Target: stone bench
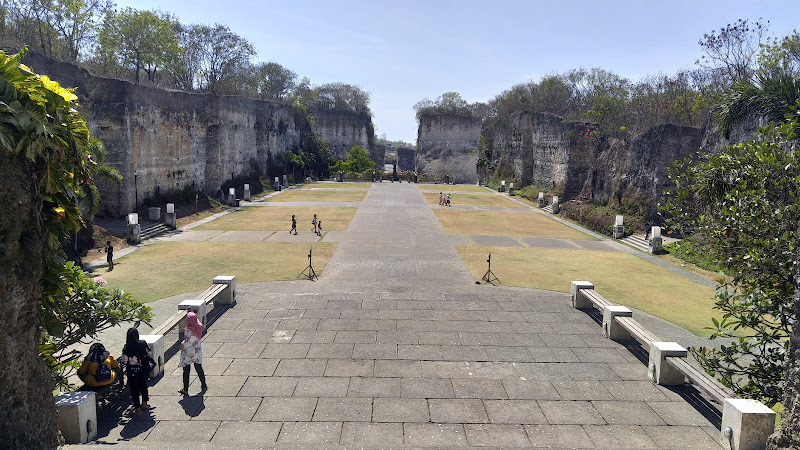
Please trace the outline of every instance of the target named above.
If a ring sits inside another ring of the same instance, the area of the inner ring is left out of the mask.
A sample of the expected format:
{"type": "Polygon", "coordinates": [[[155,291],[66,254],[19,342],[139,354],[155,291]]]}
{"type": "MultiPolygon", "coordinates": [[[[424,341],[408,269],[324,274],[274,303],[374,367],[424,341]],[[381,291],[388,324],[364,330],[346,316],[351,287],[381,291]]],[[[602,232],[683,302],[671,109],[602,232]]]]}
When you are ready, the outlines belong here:
{"type": "Polygon", "coordinates": [[[96,438],[97,434],[96,394],[92,391],[78,391],[58,394],[55,399],[58,417],[58,426],[67,444],[84,444],[96,438]]]}

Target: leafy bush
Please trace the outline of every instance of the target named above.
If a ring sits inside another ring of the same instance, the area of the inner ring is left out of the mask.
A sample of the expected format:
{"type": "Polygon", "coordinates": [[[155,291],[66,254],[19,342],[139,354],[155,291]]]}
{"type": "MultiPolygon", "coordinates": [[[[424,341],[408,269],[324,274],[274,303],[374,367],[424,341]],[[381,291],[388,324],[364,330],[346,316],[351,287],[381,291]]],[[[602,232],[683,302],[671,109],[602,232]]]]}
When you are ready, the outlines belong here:
{"type": "Polygon", "coordinates": [[[724,271],[724,267],[719,264],[719,257],[697,236],[692,237],[664,245],[664,249],[673,256],[703,269],[716,272],[720,272],[724,271]]]}

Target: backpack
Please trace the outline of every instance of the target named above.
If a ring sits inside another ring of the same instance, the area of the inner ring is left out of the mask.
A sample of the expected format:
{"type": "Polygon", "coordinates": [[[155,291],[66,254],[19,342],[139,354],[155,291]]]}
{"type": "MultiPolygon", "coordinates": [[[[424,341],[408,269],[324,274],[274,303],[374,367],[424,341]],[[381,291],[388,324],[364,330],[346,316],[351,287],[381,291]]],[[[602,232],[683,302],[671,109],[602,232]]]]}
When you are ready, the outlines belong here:
{"type": "Polygon", "coordinates": [[[111,370],[109,366],[103,362],[99,363],[99,364],[94,377],[97,382],[102,382],[107,381],[111,379],[111,370]]]}

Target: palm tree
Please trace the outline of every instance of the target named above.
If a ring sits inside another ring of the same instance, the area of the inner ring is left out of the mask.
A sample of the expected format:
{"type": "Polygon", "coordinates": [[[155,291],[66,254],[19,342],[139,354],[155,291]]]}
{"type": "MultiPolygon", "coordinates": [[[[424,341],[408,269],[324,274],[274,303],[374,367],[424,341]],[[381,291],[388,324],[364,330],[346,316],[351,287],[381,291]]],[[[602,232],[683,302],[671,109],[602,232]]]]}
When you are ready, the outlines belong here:
{"type": "Polygon", "coordinates": [[[800,80],[793,77],[791,73],[781,70],[770,72],[759,72],[753,81],[742,80],[733,84],[730,89],[723,94],[714,114],[715,120],[725,139],[729,138],[734,124],[745,117],[752,116],[761,116],[772,122],[777,123],[785,120],[787,114],[792,113],[800,115],[800,80]]]}

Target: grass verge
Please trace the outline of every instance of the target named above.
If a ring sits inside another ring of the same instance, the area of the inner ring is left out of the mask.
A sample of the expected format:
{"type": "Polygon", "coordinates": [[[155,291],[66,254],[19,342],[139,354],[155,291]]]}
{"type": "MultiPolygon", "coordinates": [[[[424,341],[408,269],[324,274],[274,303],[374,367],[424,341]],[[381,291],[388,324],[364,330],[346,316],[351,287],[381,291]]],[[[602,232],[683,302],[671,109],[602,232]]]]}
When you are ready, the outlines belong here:
{"type": "Polygon", "coordinates": [[[492,270],[504,285],[569,292],[571,280],[588,280],[595,284],[595,289],[613,303],[624,305],[652,314],[686,329],[699,336],[709,336],[711,331],[703,328],[711,325],[711,317],[719,316],[719,312],[714,309],[714,289],[693,282],[681,276],[635,256],[626,253],[589,251],[472,246],[457,246],[458,251],[475,279],[479,279],[485,274],[487,253],[492,252],[492,270]]]}
{"type": "Polygon", "coordinates": [[[488,211],[480,210],[476,211],[445,209],[433,209],[435,215],[448,234],[456,234],[531,237],[594,240],[595,238],[537,213],[513,211],[488,211]]]}
{"type": "Polygon", "coordinates": [[[493,192],[483,187],[475,185],[457,185],[435,184],[418,184],[417,186],[420,191],[436,192],[438,197],[438,192],[468,192],[485,193],[489,194],[493,192]]]}
{"type": "MultiPolygon", "coordinates": [[[[294,280],[308,264],[309,243],[251,242],[161,242],[142,248],[132,254],[116,259],[113,272],[106,272],[102,268],[97,274],[108,280],[108,287],[121,289],[131,294],[138,300],[145,303],[175,295],[204,289],[210,286],[214,277],[220,275],[235,275],[238,283],[284,280],[294,280]]],[[[318,275],[322,274],[336,247],[335,243],[313,243],[314,267],[318,275]]]]}
{"type": "MultiPolygon", "coordinates": [[[[487,191],[485,194],[451,194],[451,205],[482,206],[516,207],[520,207],[520,205],[502,196],[494,195],[487,191]]],[[[422,194],[428,204],[438,204],[439,196],[439,192],[422,192],[422,194]]],[[[449,192],[443,191],[445,195],[449,192]]]]}
{"type": "Polygon", "coordinates": [[[253,231],[269,230],[270,231],[287,230],[291,229],[291,215],[296,216],[298,230],[310,230],[313,214],[317,214],[319,219],[323,220],[323,227],[325,231],[341,231],[346,230],[357,210],[353,207],[302,207],[280,206],[260,206],[256,207],[247,207],[231,213],[205,224],[195,228],[195,230],[217,230],[230,231],[234,230],[253,231]]]}
{"type": "Polygon", "coordinates": [[[353,191],[339,190],[328,191],[322,190],[300,189],[292,189],[280,193],[266,200],[268,202],[359,202],[363,201],[367,193],[366,189],[353,191]]]}
{"type": "Polygon", "coordinates": [[[340,188],[355,189],[363,189],[367,190],[370,189],[373,183],[371,182],[315,182],[311,183],[304,183],[300,189],[327,188],[331,188],[336,189],[340,188]]]}

